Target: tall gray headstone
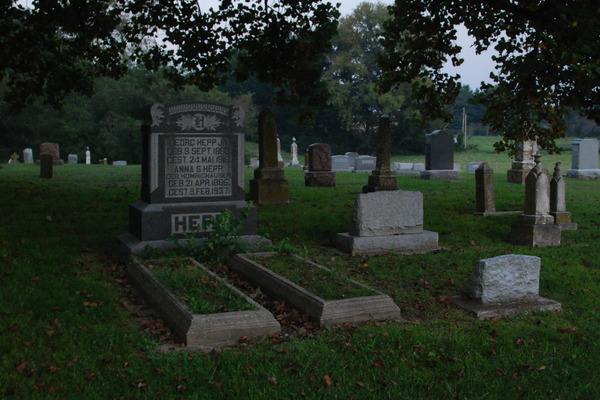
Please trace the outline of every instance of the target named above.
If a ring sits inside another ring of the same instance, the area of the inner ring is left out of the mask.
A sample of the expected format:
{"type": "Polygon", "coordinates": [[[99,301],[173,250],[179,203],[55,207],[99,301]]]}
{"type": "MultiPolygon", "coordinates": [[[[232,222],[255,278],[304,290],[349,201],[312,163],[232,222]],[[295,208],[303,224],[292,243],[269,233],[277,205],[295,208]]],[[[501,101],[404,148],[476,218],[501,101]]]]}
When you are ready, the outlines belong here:
{"type": "Polygon", "coordinates": [[[554,217],[550,215],[550,186],[547,169],[541,163],[541,155],[535,154],[535,166],[529,173],[525,182],[525,196],[524,213],[520,215],[517,223],[512,225],[511,230],[511,241],[518,244],[524,244],[537,247],[559,246],[561,241],[560,227],[554,224],[554,217]]]}
{"type": "Polygon", "coordinates": [[[31,148],[27,148],[23,150],[23,162],[26,164],[33,164],[34,162],[33,155],[33,151],[31,148]]]}
{"type": "Polygon", "coordinates": [[[484,162],[475,170],[476,188],[476,213],[483,214],[494,213],[496,212],[495,203],[494,172],[492,168],[488,164],[484,162]]]}
{"type": "Polygon", "coordinates": [[[577,139],[572,142],[572,167],[567,171],[567,175],[569,178],[582,179],[600,179],[600,171],[598,163],[598,152],[599,148],[598,139],[577,139]]]}
{"type": "Polygon", "coordinates": [[[566,183],[561,174],[560,161],[555,164],[553,177],[550,183],[550,213],[554,218],[555,224],[559,225],[562,230],[577,230],[577,224],[571,222],[571,213],[566,210],[566,183]]]}
{"type": "Polygon", "coordinates": [[[511,165],[511,169],[507,171],[507,181],[513,183],[524,184],[526,178],[530,171],[535,165],[534,157],[538,150],[537,142],[534,140],[529,140],[517,143],[515,158],[511,165]]]}
{"type": "MultiPolygon", "coordinates": [[[[203,222],[228,210],[237,215],[248,205],[245,201],[243,161],[244,157],[244,143],[243,110],[236,106],[197,102],[152,104],[144,110],[144,121],[142,127],[142,181],[141,200],[129,206],[129,234],[120,236],[120,240],[133,253],[140,251],[146,245],[168,248],[167,239],[174,238],[182,239],[191,236],[201,239],[210,233],[202,228],[203,222]]],[[[256,228],[256,209],[250,206],[250,216],[244,223],[240,235],[254,235],[256,228]]]]}

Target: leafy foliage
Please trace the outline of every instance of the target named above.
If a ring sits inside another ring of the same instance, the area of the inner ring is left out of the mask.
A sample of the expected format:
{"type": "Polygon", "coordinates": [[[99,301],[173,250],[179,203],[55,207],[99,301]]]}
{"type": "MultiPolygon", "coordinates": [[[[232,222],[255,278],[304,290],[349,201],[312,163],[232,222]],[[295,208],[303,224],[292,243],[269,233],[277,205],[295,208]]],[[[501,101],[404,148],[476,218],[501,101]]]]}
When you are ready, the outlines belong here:
{"type": "Polygon", "coordinates": [[[463,24],[475,39],[478,53],[492,47],[498,52],[496,72],[491,74],[495,84],[484,84],[477,100],[487,108],[483,121],[495,132],[503,134],[504,140],[496,144],[496,151],[513,150],[516,142],[537,138],[539,145],[551,151],[558,150],[555,140],[564,134],[566,126],[564,121],[569,109],[581,109],[583,114],[599,123],[600,119],[598,82],[600,77],[600,45],[597,39],[600,30],[599,7],[596,1],[566,2],[560,0],[519,2],[515,1],[397,0],[391,10],[392,18],[386,25],[384,44],[387,53],[381,60],[386,73],[382,85],[382,90],[388,90],[399,82],[413,82],[413,95],[420,100],[425,117],[448,117],[443,110],[444,104],[451,104],[459,92],[458,77],[440,72],[444,62],[450,58],[454,66],[463,63],[458,57],[460,48],[456,43],[456,25],[463,24]]]}
{"type": "Polygon", "coordinates": [[[164,68],[166,76],[179,88],[188,83],[206,91],[223,82],[225,73],[231,70],[232,58],[236,55],[235,71],[243,79],[253,75],[277,88],[279,101],[305,105],[324,96],[320,83],[322,53],[328,49],[331,36],[335,33],[338,11],[331,3],[318,0],[281,0],[272,2],[260,0],[223,0],[217,9],[203,7],[201,2],[194,0],[173,1],[119,0],[65,1],[50,0],[34,3],[27,8],[16,1],[4,1],[0,6],[3,15],[0,27],[0,76],[6,80],[9,89],[6,99],[18,108],[40,96],[52,105],[60,106],[68,93],[75,92],[87,95],[92,93],[95,78],[101,76],[121,78],[132,64],[141,64],[156,70],[164,68]]]}

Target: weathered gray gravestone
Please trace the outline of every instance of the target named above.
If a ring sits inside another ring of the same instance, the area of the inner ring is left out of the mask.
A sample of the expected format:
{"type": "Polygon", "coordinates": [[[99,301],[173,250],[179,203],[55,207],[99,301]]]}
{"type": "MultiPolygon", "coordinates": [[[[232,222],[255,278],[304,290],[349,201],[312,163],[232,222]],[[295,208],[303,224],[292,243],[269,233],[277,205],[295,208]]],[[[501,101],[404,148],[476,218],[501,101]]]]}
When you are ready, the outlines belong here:
{"type": "Polygon", "coordinates": [[[254,178],[250,182],[250,199],[254,201],[258,204],[287,204],[289,201],[289,183],[284,177],[284,171],[280,166],[278,159],[278,148],[277,127],[274,113],[269,109],[262,111],[259,115],[259,166],[254,172],[254,178]]]}
{"type": "Polygon", "coordinates": [[[44,179],[52,179],[53,177],[53,156],[50,154],[45,153],[40,155],[40,177],[44,179]]]}
{"type": "Polygon", "coordinates": [[[468,164],[467,162],[466,172],[469,173],[475,173],[482,163],[480,162],[469,162],[468,164]]]}
{"type": "Polygon", "coordinates": [[[459,172],[454,169],[454,138],[452,134],[442,130],[438,130],[426,135],[425,170],[420,173],[421,179],[436,180],[458,180],[459,172]]]}
{"type": "Polygon", "coordinates": [[[598,139],[577,139],[572,142],[572,168],[567,171],[567,175],[569,178],[582,179],[600,179],[600,170],[598,167],[598,152],[599,148],[598,139]]]}
{"type": "Polygon", "coordinates": [[[335,178],[335,173],[331,171],[332,167],[331,154],[331,149],[329,145],[325,143],[313,143],[308,148],[308,170],[305,174],[305,186],[310,187],[335,187],[336,183],[335,178]]]}
{"type": "Polygon", "coordinates": [[[298,154],[298,146],[296,142],[296,138],[294,137],[293,136],[293,141],[290,148],[292,159],[290,162],[289,166],[296,167],[301,167],[301,164],[299,163],[298,154]]]}
{"type": "Polygon", "coordinates": [[[539,257],[523,255],[504,255],[479,261],[467,279],[464,286],[464,296],[453,297],[453,303],[473,314],[479,319],[484,319],[509,315],[519,313],[529,313],[539,311],[561,311],[561,304],[539,296],[539,280],[541,261],[539,257]]]}
{"type": "Polygon", "coordinates": [[[168,248],[174,245],[166,239],[174,238],[182,240],[190,236],[199,242],[210,233],[202,228],[203,222],[228,210],[238,217],[243,209],[249,206],[249,217],[244,221],[240,234],[242,240],[253,237],[256,230],[256,210],[245,202],[243,162],[244,150],[243,110],[236,106],[196,102],[182,102],[184,103],[154,104],[144,110],[144,121],[142,127],[142,194],[140,200],[129,206],[129,233],[117,237],[130,253],[138,253],[147,245],[160,248],[168,248]]]}
{"type": "Polygon", "coordinates": [[[78,155],[76,154],[68,154],[68,156],[67,160],[68,164],[77,164],[78,162],[78,155]]]}
{"type": "Polygon", "coordinates": [[[364,155],[358,156],[354,159],[354,168],[353,172],[359,173],[363,173],[372,172],[376,167],[376,157],[364,155]]]}
{"type": "Polygon", "coordinates": [[[391,123],[389,118],[385,117],[379,118],[377,155],[376,166],[368,178],[368,184],[363,187],[363,193],[374,192],[376,191],[397,190],[397,179],[393,174],[390,168],[391,152],[391,123]]]}
{"type": "Polygon", "coordinates": [[[355,204],[349,233],[338,233],[336,237],[337,247],[344,252],[360,254],[383,254],[393,251],[405,254],[425,253],[439,250],[437,233],[423,230],[423,197],[421,192],[397,191],[381,191],[358,194],[355,204]]]}
{"type": "Polygon", "coordinates": [[[350,164],[350,157],[345,155],[335,155],[331,157],[332,168],[332,172],[351,172],[353,169],[353,164],[350,164]]]}
{"type": "Polygon", "coordinates": [[[531,169],[535,166],[534,157],[538,150],[537,142],[534,140],[528,140],[523,142],[518,143],[515,155],[515,159],[511,165],[511,169],[507,171],[507,181],[513,183],[524,184],[525,180],[531,169]]]}
{"type": "Polygon", "coordinates": [[[538,152],[535,156],[535,166],[529,173],[525,181],[525,198],[524,213],[520,215],[517,224],[513,224],[511,228],[511,241],[518,244],[525,244],[536,247],[541,247],[556,246],[560,245],[561,235],[561,231],[559,226],[554,224],[554,217],[550,215],[550,188],[547,169],[542,166],[541,161],[541,157],[538,152]]]}
{"type": "Polygon", "coordinates": [[[23,162],[26,164],[32,164],[34,163],[33,156],[33,151],[31,148],[27,148],[23,150],[23,162]]]}
{"type": "Polygon", "coordinates": [[[496,212],[495,204],[494,173],[493,169],[488,164],[484,162],[475,170],[476,188],[476,213],[484,215],[496,212]]]}
{"type": "Polygon", "coordinates": [[[555,224],[559,225],[562,230],[577,230],[577,224],[571,222],[571,213],[566,210],[566,184],[561,174],[560,161],[555,164],[553,177],[550,183],[550,213],[554,218],[555,224]]]}

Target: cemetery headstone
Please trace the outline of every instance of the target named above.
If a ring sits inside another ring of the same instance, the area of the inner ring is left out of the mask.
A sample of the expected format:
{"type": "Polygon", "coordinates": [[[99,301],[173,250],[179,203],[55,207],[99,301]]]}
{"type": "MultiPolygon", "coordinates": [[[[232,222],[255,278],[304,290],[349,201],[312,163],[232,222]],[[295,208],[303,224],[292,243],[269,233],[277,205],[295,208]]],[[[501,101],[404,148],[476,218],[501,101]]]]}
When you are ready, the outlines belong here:
{"type": "Polygon", "coordinates": [[[511,165],[511,169],[507,171],[507,181],[512,183],[523,184],[525,183],[526,178],[530,171],[535,165],[534,157],[538,150],[537,141],[533,140],[528,140],[526,141],[517,143],[515,158],[511,165]]]}
{"type": "Polygon", "coordinates": [[[19,157],[17,153],[15,151],[11,156],[9,160],[9,164],[16,164],[20,163],[19,161],[19,157]]]}
{"type": "Polygon", "coordinates": [[[256,209],[245,201],[243,162],[244,156],[244,136],[243,119],[237,117],[244,111],[236,106],[197,102],[154,104],[144,109],[142,131],[142,182],[141,199],[129,206],[129,233],[118,237],[119,241],[125,249],[134,254],[139,252],[147,245],[160,248],[169,248],[174,246],[171,239],[177,239],[184,244],[190,238],[199,243],[210,233],[203,227],[203,223],[229,210],[234,216],[239,216],[248,206],[249,216],[243,223],[240,235],[241,240],[253,240],[256,229],[256,209]]]}
{"type": "Polygon", "coordinates": [[[85,164],[87,165],[91,164],[91,153],[88,146],[86,146],[85,157],[85,164]]]}
{"type": "Polygon", "coordinates": [[[474,269],[468,277],[465,283],[463,296],[457,296],[452,298],[454,304],[474,315],[479,319],[487,319],[521,313],[530,313],[540,311],[561,311],[561,304],[539,296],[539,281],[541,262],[539,257],[534,256],[509,254],[478,261],[474,269]]]}
{"type": "Polygon", "coordinates": [[[302,165],[299,163],[298,154],[298,146],[296,142],[296,138],[294,137],[293,136],[293,141],[291,147],[291,151],[292,159],[289,165],[293,167],[299,167],[302,165]]]}
{"type": "Polygon", "coordinates": [[[251,157],[249,166],[253,168],[257,168],[259,165],[259,159],[256,157],[251,157]]]}
{"type": "Polygon", "coordinates": [[[337,247],[344,252],[360,254],[383,254],[393,251],[405,254],[425,253],[439,250],[437,233],[423,230],[423,196],[421,192],[397,191],[379,191],[359,194],[356,200],[349,232],[336,234],[337,247]]]}
{"type": "Polygon", "coordinates": [[[359,153],[355,152],[347,152],[343,155],[345,155],[349,157],[349,162],[352,167],[354,167],[356,162],[356,158],[359,157],[359,153]]]}
{"type": "Polygon", "coordinates": [[[78,162],[78,155],[76,154],[68,154],[67,160],[68,164],[77,164],[78,162]]]}
{"type": "Polygon", "coordinates": [[[376,157],[364,155],[363,156],[359,156],[355,158],[354,168],[353,172],[360,173],[370,173],[375,169],[376,165],[376,157]]]}
{"type": "Polygon", "coordinates": [[[476,186],[476,214],[485,215],[496,212],[495,201],[494,174],[494,170],[485,162],[479,166],[475,172],[476,186]]]}
{"type": "Polygon", "coordinates": [[[287,204],[289,201],[289,183],[284,177],[284,171],[280,166],[278,159],[277,134],[277,127],[274,113],[269,109],[262,111],[259,115],[259,166],[254,172],[254,179],[250,180],[250,199],[254,201],[258,204],[287,204]]]}
{"type": "Polygon", "coordinates": [[[331,157],[332,172],[351,172],[353,169],[353,164],[350,163],[350,157],[345,155],[335,155],[331,157]]]}
{"type": "Polygon", "coordinates": [[[52,155],[47,153],[45,153],[40,155],[40,163],[39,161],[40,169],[40,177],[43,179],[52,179],[53,177],[53,168],[54,164],[52,155]]]}
{"type": "Polygon", "coordinates": [[[308,148],[308,170],[305,174],[305,186],[310,187],[333,187],[336,185],[335,174],[332,170],[331,149],[329,145],[325,143],[313,143],[308,148]]]}
{"type": "Polygon", "coordinates": [[[284,162],[281,151],[281,142],[278,136],[277,137],[277,154],[278,166],[281,168],[285,167],[284,166],[284,162]]]}
{"type": "Polygon", "coordinates": [[[578,225],[571,221],[571,213],[566,210],[566,183],[561,174],[560,161],[555,164],[553,177],[550,183],[550,213],[554,218],[555,224],[559,225],[562,230],[576,230],[578,225]]]}
{"type": "Polygon", "coordinates": [[[561,231],[559,226],[554,224],[554,217],[550,215],[550,187],[547,170],[541,163],[541,155],[535,154],[535,166],[529,173],[525,181],[525,198],[524,213],[520,215],[517,223],[512,225],[511,230],[511,241],[518,244],[524,244],[536,247],[543,247],[556,246],[560,245],[561,235],[561,231]]]}
{"type": "Polygon", "coordinates": [[[459,172],[455,170],[454,159],[454,139],[453,135],[446,131],[442,130],[438,130],[426,135],[425,170],[420,173],[421,179],[434,180],[458,180],[459,176],[459,172]]]}
{"type": "Polygon", "coordinates": [[[60,159],[60,155],[59,146],[57,143],[51,143],[48,142],[40,144],[40,161],[41,159],[41,155],[44,154],[48,154],[52,155],[53,164],[56,165],[64,165],[64,160],[60,159]]]}
{"type": "Polygon", "coordinates": [[[598,152],[599,148],[598,139],[592,138],[594,139],[577,139],[572,142],[572,167],[567,171],[567,175],[569,178],[582,179],[600,179],[600,170],[598,167],[598,152]]]}
{"type": "Polygon", "coordinates": [[[33,151],[31,148],[27,148],[23,150],[23,162],[26,164],[33,164],[34,162],[33,155],[33,151]]]}
{"type": "Polygon", "coordinates": [[[125,166],[127,165],[127,161],[123,160],[115,160],[117,161],[113,161],[112,164],[114,166],[125,166]]]}
{"type": "Polygon", "coordinates": [[[373,169],[368,179],[368,184],[363,187],[363,193],[374,192],[376,191],[397,190],[397,179],[393,174],[390,168],[391,152],[391,123],[389,117],[379,117],[378,138],[378,142],[376,164],[374,171],[373,169]]]}
{"type": "Polygon", "coordinates": [[[469,162],[468,164],[467,162],[466,172],[469,173],[475,173],[482,163],[478,162],[469,162]]]}

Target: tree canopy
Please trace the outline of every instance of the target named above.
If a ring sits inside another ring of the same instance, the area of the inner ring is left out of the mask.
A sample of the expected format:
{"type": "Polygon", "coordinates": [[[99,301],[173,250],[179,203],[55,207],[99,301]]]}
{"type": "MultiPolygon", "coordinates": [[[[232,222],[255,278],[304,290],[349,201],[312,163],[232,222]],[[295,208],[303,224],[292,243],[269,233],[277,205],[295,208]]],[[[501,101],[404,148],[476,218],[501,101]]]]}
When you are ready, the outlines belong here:
{"type": "Polygon", "coordinates": [[[331,37],[335,34],[339,12],[331,3],[320,0],[223,0],[217,9],[203,7],[201,2],[194,0],[163,1],[157,0],[34,0],[28,8],[17,1],[2,0],[0,4],[0,78],[8,87],[7,101],[16,106],[21,106],[40,96],[52,105],[60,105],[68,93],[75,92],[90,95],[93,89],[94,79],[103,76],[120,78],[131,65],[142,64],[152,69],[164,68],[170,80],[177,86],[192,84],[205,90],[223,82],[228,71],[234,70],[240,79],[255,76],[260,80],[272,83],[276,89],[277,101],[308,105],[316,98],[323,99],[324,88],[319,79],[323,69],[323,53],[329,49],[331,37]]]}
{"type": "Polygon", "coordinates": [[[528,139],[537,139],[540,146],[550,151],[557,150],[555,140],[563,135],[566,127],[565,117],[573,108],[600,124],[600,6],[596,0],[483,0],[396,0],[390,10],[392,17],[386,25],[383,42],[386,50],[381,60],[385,74],[381,86],[383,92],[402,82],[411,82],[414,96],[420,101],[423,114],[427,117],[448,117],[443,105],[452,103],[459,91],[458,75],[451,76],[441,70],[448,59],[455,65],[461,65],[460,47],[456,42],[456,27],[462,23],[474,39],[476,50],[480,52],[493,47],[498,53],[496,71],[490,75],[495,84],[483,84],[477,100],[488,108],[482,121],[488,124],[493,132],[502,133],[505,139],[495,145],[498,151],[514,148],[516,142],[528,139]]]}

